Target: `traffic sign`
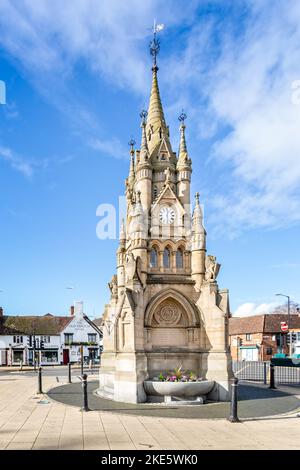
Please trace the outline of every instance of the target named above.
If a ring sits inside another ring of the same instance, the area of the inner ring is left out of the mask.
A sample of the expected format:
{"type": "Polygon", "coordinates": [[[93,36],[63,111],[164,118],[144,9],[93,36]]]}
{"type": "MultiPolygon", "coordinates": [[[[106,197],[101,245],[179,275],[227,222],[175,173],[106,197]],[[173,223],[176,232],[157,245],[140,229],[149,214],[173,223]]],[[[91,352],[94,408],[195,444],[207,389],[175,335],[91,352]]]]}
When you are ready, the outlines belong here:
{"type": "Polygon", "coordinates": [[[289,328],[287,323],[285,322],[281,322],[281,330],[283,333],[287,333],[289,328]]]}

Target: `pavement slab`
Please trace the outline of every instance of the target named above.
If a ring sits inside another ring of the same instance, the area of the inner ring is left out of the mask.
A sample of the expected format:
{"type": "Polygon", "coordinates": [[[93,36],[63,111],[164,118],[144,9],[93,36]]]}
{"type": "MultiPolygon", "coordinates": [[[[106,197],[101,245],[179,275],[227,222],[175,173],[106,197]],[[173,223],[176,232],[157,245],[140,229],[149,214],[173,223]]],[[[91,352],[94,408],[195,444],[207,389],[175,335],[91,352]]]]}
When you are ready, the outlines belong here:
{"type": "MultiPolygon", "coordinates": [[[[213,412],[213,405],[198,407],[207,410],[197,418],[188,415],[183,418],[177,410],[172,410],[169,416],[162,416],[161,406],[152,416],[149,412],[143,413],[143,407],[132,405],[110,403],[110,407],[106,406],[105,411],[101,408],[85,413],[80,411],[81,402],[67,403],[53,399],[53,389],[57,392],[56,372],[64,384],[59,393],[65,398],[68,386],[62,373],[53,369],[50,376],[46,376],[43,381],[43,391],[50,394],[51,400],[46,395],[36,396],[37,376],[32,372],[15,373],[13,380],[9,372],[0,372],[0,449],[13,450],[146,450],[246,449],[300,449],[300,418],[296,417],[299,404],[300,389],[293,389],[294,396],[286,389],[275,391],[271,396],[267,390],[257,391],[259,404],[256,408],[257,416],[251,414],[251,385],[246,385],[244,397],[239,403],[239,412],[242,419],[241,423],[230,423],[226,418],[228,414],[228,404],[217,404],[213,412]],[[37,399],[47,399],[49,403],[39,404],[37,399]],[[134,413],[129,414],[131,405],[134,413]]],[[[92,394],[95,383],[89,381],[89,389],[92,394]]],[[[81,397],[76,391],[72,398],[80,401],[81,397]]],[[[98,403],[99,397],[93,396],[91,404],[98,403]]]]}

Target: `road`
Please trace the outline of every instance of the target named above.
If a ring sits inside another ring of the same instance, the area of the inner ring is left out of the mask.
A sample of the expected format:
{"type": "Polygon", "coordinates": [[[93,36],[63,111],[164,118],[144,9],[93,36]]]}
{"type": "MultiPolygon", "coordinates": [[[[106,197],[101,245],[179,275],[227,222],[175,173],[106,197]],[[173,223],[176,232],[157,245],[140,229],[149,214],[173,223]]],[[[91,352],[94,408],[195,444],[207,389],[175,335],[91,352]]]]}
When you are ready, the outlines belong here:
{"type": "MultiPolygon", "coordinates": [[[[42,367],[42,372],[43,376],[51,377],[66,378],[68,377],[68,366],[62,366],[48,366],[42,367]]],[[[34,377],[37,375],[37,371],[31,370],[24,370],[20,371],[19,367],[6,368],[0,369],[0,376],[10,374],[18,376],[23,376],[34,377]]],[[[84,367],[84,373],[90,376],[96,377],[99,372],[99,367],[95,367],[91,369],[88,367],[84,367]]],[[[73,378],[74,377],[81,375],[81,371],[80,366],[74,365],[71,369],[73,378]]]]}

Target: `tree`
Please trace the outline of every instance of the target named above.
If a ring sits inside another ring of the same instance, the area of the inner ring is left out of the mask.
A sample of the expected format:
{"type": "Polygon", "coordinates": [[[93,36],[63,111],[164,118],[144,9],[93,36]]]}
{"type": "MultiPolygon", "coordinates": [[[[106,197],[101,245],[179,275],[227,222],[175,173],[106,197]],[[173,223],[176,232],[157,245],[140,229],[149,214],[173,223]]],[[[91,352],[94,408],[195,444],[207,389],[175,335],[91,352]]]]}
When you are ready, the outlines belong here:
{"type": "MultiPolygon", "coordinates": [[[[293,314],[300,314],[300,304],[291,300],[290,303],[290,313],[293,314]]],[[[284,304],[277,306],[272,313],[281,314],[287,314],[287,303],[284,303],[284,304]]]]}

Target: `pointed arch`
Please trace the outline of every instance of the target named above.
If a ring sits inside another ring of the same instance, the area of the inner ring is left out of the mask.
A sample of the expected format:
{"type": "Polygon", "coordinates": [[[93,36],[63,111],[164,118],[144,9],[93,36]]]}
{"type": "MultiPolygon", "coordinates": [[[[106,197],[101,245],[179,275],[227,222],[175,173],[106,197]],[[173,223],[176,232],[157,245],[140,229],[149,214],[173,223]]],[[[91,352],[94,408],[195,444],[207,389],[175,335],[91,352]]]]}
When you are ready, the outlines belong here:
{"type": "Polygon", "coordinates": [[[156,246],[155,245],[151,248],[150,255],[150,264],[149,262],[150,268],[156,268],[158,265],[158,251],[156,246]]]}
{"type": "Polygon", "coordinates": [[[184,268],[184,254],[183,256],[184,251],[182,247],[181,246],[177,249],[176,254],[176,267],[177,269],[181,269],[184,268]]]}
{"type": "Polygon", "coordinates": [[[171,266],[171,250],[169,245],[168,245],[164,248],[163,253],[163,266],[165,269],[169,269],[171,266]]]}
{"type": "Polygon", "coordinates": [[[188,326],[200,326],[200,313],[197,309],[195,305],[191,302],[181,293],[173,289],[169,288],[162,291],[157,294],[151,299],[146,308],[145,313],[145,317],[144,322],[146,327],[151,327],[154,313],[158,306],[167,299],[174,300],[181,305],[187,317],[188,321],[188,326]]]}

